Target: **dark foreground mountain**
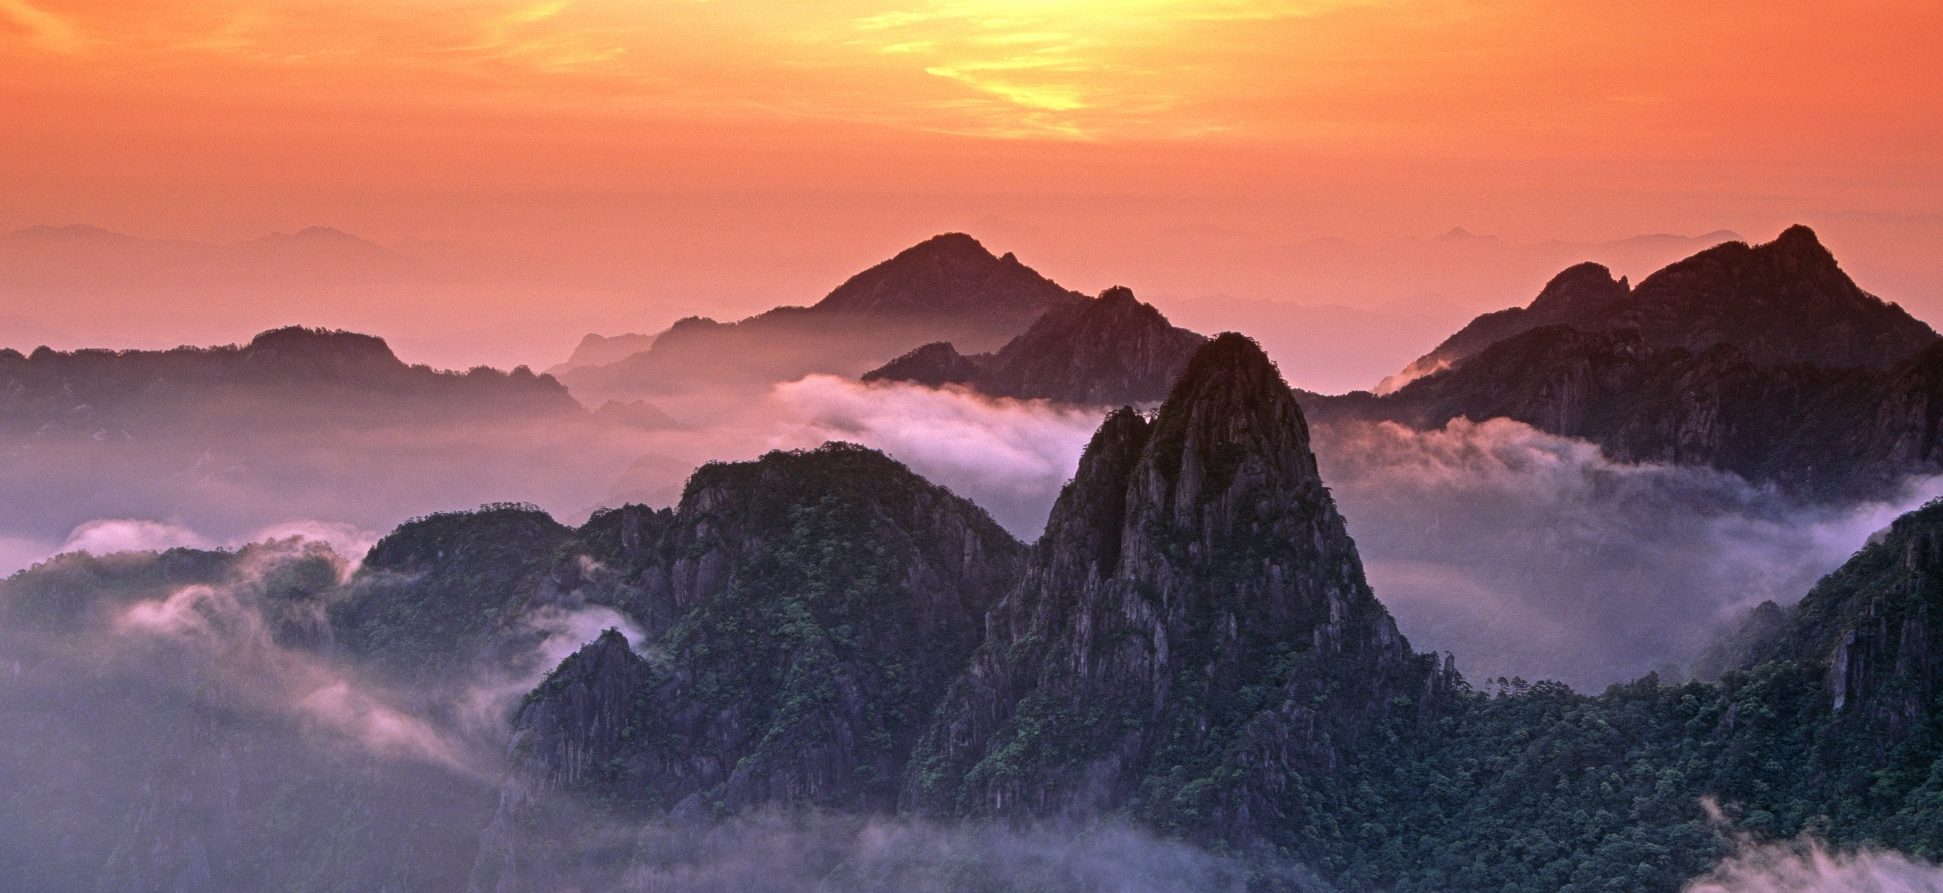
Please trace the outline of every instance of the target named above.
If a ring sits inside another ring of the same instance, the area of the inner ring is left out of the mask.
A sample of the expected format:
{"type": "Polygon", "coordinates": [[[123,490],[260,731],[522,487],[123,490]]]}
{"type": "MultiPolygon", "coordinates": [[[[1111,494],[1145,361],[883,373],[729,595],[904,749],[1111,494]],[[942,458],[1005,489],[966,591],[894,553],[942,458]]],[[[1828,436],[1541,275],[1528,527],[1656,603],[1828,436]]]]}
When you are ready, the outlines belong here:
{"type": "Polygon", "coordinates": [[[1111,288],[1092,300],[1052,309],[1019,336],[994,353],[964,356],[949,342],[926,344],[862,376],[865,381],[905,381],[932,386],[958,384],[991,396],[1051,400],[1074,404],[1110,406],[1151,403],[1164,398],[1205,336],[1171,325],[1155,307],[1139,302],[1128,288],[1111,288]]]}
{"type": "Polygon", "coordinates": [[[784,306],[731,324],[704,318],[685,318],[653,338],[650,346],[620,360],[563,369],[564,380],[577,392],[600,394],[668,393],[736,385],[764,385],[818,372],[855,376],[922,343],[944,341],[983,351],[1003,344],[1051,310],[1085,300],[1020,263],[1011,253],[996,257],[968,234],[950,233],[928,239],[849,279],[812,307],[784,306]]]}
{"type": "Polygon", "coordinates": [[[1631,289],[1594,266],[1575,267],[1556,278],[1530,307],[1480,317],[1419,363],[1425,374],[1384,395],[1304,396],[1305,407],[1320,421],[1394,421],[1429,430],[1454,419],[1510,418],[1552,433],[1594,441],[1612,458],[1710,466],[1818,500],[1849,501],[1884,496],[1910,475],[1943,470],[1939,409],[1943,403],[1943,351],[1930,327],[1855,287],[1809,230],[1796,226],[1768,245],[1728,243],[1671,266],[1631,289]]]}
{"type": "Polygon", "coordinates": [[[1200,350],[1152,422],[1127,409],[1112,414],[1090,443],[1074,481],[1064,490],[1022,582],[989,615],[987,640],[948,694],[917,757],[906,790],[908,804],[931,812],[1030,816],[1095,815],[1133,807],[1169,825],[1202,824],[1245,835],[1292,820],[1285,795],[1297,778],[1325,779],[1372,721],[1398,708],[1430,717],[1452,677],[1431,659],[1412,653],[1366,585],[1355,549],[1318,474],[1295,399],[1256,345],[1231,333],[1200,350]]]}
{"type": "Polygon", "coordinates": [[[13,721],[0,730],[13,808],[0,813],[8,888],[631,890],[1088,890],[1069,873],[1019,884],[1007,867],[1128,827],[1143,829],[1139,851],[1199,854],[1237,873],[1210,889],[1466,891],[1677,890],[1752,834],[1943,856],[1943,743],[1935,668],[1943,508],[1911,514],[1763,632],[1716,684],[1645,679],[1588,697],[1556,684],[1497,679],[1475,690],[1440,661],[1413,653],[1367,586],[1353,542],[1316,470],[1301,409],[1257,347],[1229,334],[1202,347],[1153,419],[1122,409],[1101,425],[1042,539],[1027,552],[971,505],[871,451],[846,445],[698,469],[678,508],[609,510],[572,529],[516,504],[425,518],[395,530],[355,569],[306,551],[67,557],[0,583],[0,614],[16,668],[0,677],[13,721]],[[968,851],[939,842],[987,835],[995,819],[1028,842],[968,851]],[[564,654],[544,681],[524,674],[564,654]]]}

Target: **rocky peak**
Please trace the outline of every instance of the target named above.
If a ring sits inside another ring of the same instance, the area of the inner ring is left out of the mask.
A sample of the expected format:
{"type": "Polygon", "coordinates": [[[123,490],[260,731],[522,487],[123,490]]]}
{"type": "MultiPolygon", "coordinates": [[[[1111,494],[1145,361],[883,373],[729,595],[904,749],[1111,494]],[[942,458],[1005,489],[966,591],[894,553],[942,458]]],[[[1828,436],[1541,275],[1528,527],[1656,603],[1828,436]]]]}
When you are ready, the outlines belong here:
{"type": "Polygon", "coordinates": [[[1545,314],[1568,314],[1576,312],[1595,312],[1608,308],[1627,297],[1630,292],[1630,286],[1625,278],[1614,278],[1606,266],[1592,262],[1585,262],[1567,268],[1552,278],[1528,307],[1531,312],[1545,314]]]}
{"type": "Polygon", "coordinates": [[[1288,774],[1331,769],[1366,721],[1399,703],[1428,704],[1443,677],[1432,661],[1413,655],[1367,587],[1353,544],[1317,474],[1300,408],[1271,362],[1252,341],[1229,333],[1199,347],[1152,423],[1127,408],[1111,413],[1090,442],[1074,479],[1062,492],[1021,582],[990,614],[986,641],[949,693],[907,780],[906,801],[918,807],[1017,815],[1110,812],[1135,797],[1206,811],[1237,830],[1289,807],[1270,792],[1287,788],[1288,774]],[[1274,754],[1190,778],[1173,747],[1201,753],[1274,754]]]}
{"type": "Polygon", "coordinates": [[[1253,340],[1236,333],[1221,333],[1195,353],[1159,412],[1150,463],[1170,480],[1196,482],[1204,486],[1181,492],[1184,503],[1225,487],[1245,464],[1265,476],[1260,485],[1271,488],[1290,485],[1307,486],[1320,480],[1309,447],[1307,426],[1291,392],[1273,363],[1253,340]]]}
{"type": "Polygon", "coordinates": [[[1795,224],[1783,231],[1767,248],[1774,254],[1788,262],[1802,266],[1831,267],[1837,265],[1834,255],[1824,246],[1815,232],[1807,225],[1795,224]]]}

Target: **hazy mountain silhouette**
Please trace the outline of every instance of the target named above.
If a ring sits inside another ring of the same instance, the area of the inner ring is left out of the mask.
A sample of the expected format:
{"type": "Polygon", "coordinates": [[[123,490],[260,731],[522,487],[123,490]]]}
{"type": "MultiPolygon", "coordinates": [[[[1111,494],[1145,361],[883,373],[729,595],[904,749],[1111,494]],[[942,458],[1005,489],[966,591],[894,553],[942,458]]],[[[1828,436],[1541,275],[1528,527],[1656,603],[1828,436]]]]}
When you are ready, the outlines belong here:
{"type": "Polygon", "coordinates": [[[1128,288],[1111,288],[1092,300],[1053,309],[995,353],[962,356],[951,343],[927,344],[863,375],[865,381],[906,381],[934,386],[958,384],[991,396],[1046,399],[1073,404],[1114,405],[1155,402],[1163,398],[1205,336],[1171,325],[1155,307],[1139,302],[1128,288]]]}

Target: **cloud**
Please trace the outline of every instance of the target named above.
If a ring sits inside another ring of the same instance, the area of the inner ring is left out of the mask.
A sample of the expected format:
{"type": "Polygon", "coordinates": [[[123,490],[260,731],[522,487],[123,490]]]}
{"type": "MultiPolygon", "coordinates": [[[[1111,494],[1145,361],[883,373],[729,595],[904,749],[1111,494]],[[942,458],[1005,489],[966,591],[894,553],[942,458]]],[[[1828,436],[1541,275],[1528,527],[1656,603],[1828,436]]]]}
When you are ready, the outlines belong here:
{"type": "Polygon", "coordinates": [[[1814,841],[1758,846],[1738,853],[1684,888],[1686,893],[1936,893],[1943,890],[1943,867],[1893,852],[1866,850],[1846,853],[1833,851],[1814,841]]]}
{"type": "Polygon", "coordinates": [[[187,527],[169,522],[123,518],[89,521],[76,527],[58,551],[65,552],[84,551],[97,555],[135,551],[163,551],[173,548],[210,548],[211,542],[187,527]]]}
{"type": "Polygon", "coordinates": [[[935,389],[903,383],[862,383],[833,376],[815,375],[775,387],[773,398],[784,412],[782,442],[848,440],[880,449],[927,477],[982,505],[1017,536],[1036,539],[1059,488],[1073,474],[1085,444],[1104,417],[1098,411],[1056,407],[1042,401],[992,399],[960,389],[935,389]]]}
{"type": "Polygon", "coordinates": [[[1936,893],[1943,890],[1943,866],[1895,852],[1864,849],[1845,852],[1832,849],[1810,835],[1787,841],[1762,842],[1745,832],[1734,830],[1717,801],[1707,796],[1700,802],[1711,823],[1727,832],[1734,842],[1735,852],[1705,874],[1687,883],[1682,893],[1936,893]]]}
{"type": "Polygon", "coordinates": [[[219,583],[184,586],[159,599],[139,600],[110,621],[108,630],[124,644],[165,648],[196,665],[197,690],[215,690],[217,700],[287,717],[331,739],[384,759],[414,760],[485,777],[490,763],[473,747],[403,706],[406,698],[360,680],[356,674],[306,646],[285,644],[284,638],[329,637],[321,602],[292,601],[271,593],[269,579],[293,562],[321,560],[334,565],[334,583],[343,579],[347,569],[338,555],[317,544],[287,542],[251,549],[242,554],[230,575],[219,583]]]}
{"type": "Polygon", "coordinates": [[[1791,604],[1862,545],[1868,535],[1943,488],[1938,480],[1914,480],[1898,500],[1847,506],[1805,505],[1730,474],[1688,466],[1613,463],[1594,444],[1547,434],[1520,423],[1499,419],[1478,423],[1459,420],[1435,431],[1417,431],[1393,424],[1317,426],[1315,436],[1319,463],[1358,544],[1374,589],[1418,648],[1453,651],[1467,675],[1547,677],[1593,689],[1671,664],[1682,667],[1747,609],[1765,599],[1791,604]]]}

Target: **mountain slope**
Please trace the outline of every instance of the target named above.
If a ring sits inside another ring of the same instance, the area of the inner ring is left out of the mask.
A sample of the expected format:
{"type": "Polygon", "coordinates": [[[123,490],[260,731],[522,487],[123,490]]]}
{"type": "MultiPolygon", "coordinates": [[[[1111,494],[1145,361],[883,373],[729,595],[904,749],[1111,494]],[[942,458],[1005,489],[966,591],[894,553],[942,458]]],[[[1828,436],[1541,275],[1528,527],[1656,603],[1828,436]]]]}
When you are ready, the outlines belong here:
{"type": "Polygon", "coordinates": [[[961,384],[991,396],[1046,399],[1075,404],[1110,405],[1153,402],[1162,399],[1205,337],[1171,325],[1154,306],[1139,302],[1128,288],[1111,288],[1092,300],[1052,309],[1019,336],[994,353],[965,357],[947,343],[927,344],[862,376],[865,381],[909,381],[926,385],[961,384]]]}

